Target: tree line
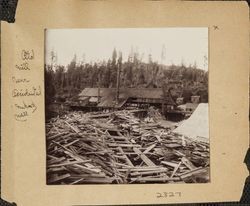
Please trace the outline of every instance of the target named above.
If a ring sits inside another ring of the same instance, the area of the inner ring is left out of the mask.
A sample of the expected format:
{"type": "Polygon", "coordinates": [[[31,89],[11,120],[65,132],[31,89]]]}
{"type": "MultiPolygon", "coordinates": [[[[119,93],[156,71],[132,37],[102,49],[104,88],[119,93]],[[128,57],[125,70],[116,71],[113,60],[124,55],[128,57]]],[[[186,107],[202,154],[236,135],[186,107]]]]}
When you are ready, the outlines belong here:
{"type": "Polygon", "coordinates": [[[78,63],[76,55],[68,65],[56,65],[52,63],[45,66],[45,79],[46,103],[48,104],[54,101],[64,101],[68,99],[76,97],[85,87],[100,87],[111,88],[116,87],[118,66],[120,70],[120,87],[141,88],[160,88],[169,90],[171,88],[174,98],[183,97],[187,103],[192,95],[200,95],[203,102],[208,102],[208,72],[197,68],[195,64],[187,66],[183,64],[181,65],[174,65],[166,66],[153,61],[150,55],[148,63],[143,62],[138,58],[138,54],[129,57],[126,61],[122,61],[122,53],[117,53],[115,49],[110,60],[106,61],[91,63],[83,63],[85,62],[78,63]]]}

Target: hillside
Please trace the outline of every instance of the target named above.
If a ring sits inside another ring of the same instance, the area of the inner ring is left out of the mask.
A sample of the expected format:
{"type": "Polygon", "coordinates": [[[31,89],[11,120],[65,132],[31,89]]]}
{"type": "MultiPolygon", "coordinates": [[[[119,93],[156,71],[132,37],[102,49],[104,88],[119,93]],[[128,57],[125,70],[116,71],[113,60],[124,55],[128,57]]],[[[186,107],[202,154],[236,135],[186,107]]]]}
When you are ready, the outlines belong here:
{"type": "Polygon", "coordinates": [[[190,101],[191,95],[200,95],[202,102],[208,102],[208,72],[206,72],[193,66],[188,67],[184,65],[180,66],[174,65],[169,66],[161,65],[155,62],[145,63],[135,59],[131,61],[122,62],[120,58],[113,57],[112,61],[89,64],[85,63],[77,64],[74,58],[68,66],[51,66],[45,65],[45,79],[46,99],[46,103],[56,100],[59,101],[64,101],[68,98],[74,98],[80,91],[86,87],[103,87],[112,88],[116,87],[118,66],[120,69],[120,87],[139,88],[156,88],[171,89],[174,98],[183,97],[186,102],[190,101]]]}

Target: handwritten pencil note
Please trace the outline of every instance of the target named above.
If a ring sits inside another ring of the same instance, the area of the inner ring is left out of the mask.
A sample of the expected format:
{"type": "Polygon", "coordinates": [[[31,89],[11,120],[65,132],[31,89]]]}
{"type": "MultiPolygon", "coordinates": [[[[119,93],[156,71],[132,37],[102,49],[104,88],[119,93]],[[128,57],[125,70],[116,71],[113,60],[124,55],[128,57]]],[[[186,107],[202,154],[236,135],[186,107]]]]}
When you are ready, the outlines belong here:
{"type": "Polygon", "coordinates": [[[36,102],[38,97],[42,95],[41,86],[41,85],[32,84],[32,80],[30,79],[30,75],[29,75],[33,68],[32,69],[31,62],[35,60],[35,55],[34,50],[22,50],[20,54],[20,57],[21,63],[15,65],[15,71],[13,76],[12,77],[12,82],[14,85],[12,92],[12,97],[14,100],[14,117],[16,121],[21,121],[23,122],[28,120],[37,110],[37,106],[36,102]]]}

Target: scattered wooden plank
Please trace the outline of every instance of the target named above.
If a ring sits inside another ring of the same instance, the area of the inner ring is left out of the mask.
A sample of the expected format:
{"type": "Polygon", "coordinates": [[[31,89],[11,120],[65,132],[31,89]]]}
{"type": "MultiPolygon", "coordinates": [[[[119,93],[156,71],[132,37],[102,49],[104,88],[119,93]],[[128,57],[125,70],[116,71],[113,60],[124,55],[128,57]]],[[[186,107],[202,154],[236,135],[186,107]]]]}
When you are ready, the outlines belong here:
{"type": "Polygon", "coordinates": [[[173,177],[171,178],[167,176],[165,177],[143,177],[131,178],[131,181],[142,182],[161,182],[176,181],[181,181],[181,178],[179,177],[173,177]]]}
{"type": "Polygon", "coordinates": [[[90,115],[89,118],[105,118],[106,117],[107,118],[111,116],[111,115],[115,113],[113,112],[110,113],[102,114],[90,115]]]}
{"type": "Polygon", "coordinates": [[[127,156],[128,155],[125,155],[121,147],[118,147],[119,151],[123,154],[123,156],[126,161],[128,165],[134,167],[134,165],[133,164],[127,156]]]}
{"type": "Polygon", "coordinates": [[[105,173],[102,173],[98,174],[84,174],[72,175],[71,178],[90,178],[88,177],[95,178],[105,178],[106,177],[105,173]]]}
{"type": "Polygon", "coordinates": [[[183,157],[187,156],[181,152],[177,150],[172,151],[177,155],[183,157]]]}
{"type": "Polygon", "coordinates": [[[50,160],[47,161],[47,165],[49,165],[61,162],[67,159],[64,157],[60,157],[62,158],[54,158],[50,160]]]}
{"type": "Polygon", "coordinates": [[[158,144],[152,144],[152,145],[146,148],[143,152],[145,154],[146,154],[152,150],[154,148],[156,148],[154,147],[158,144]]]}
{"type": "Polygon", "coordinates": [[[54,174],[52,177],[51,175],[51,178],[47,181],[50,183],[54,183],[65,179],[71,176],[68,172],[67,174],[61,175],[54,174]]]}
{"type": "Polygon", "coordinates": [[[68,184],[73,185],[74,185],[82,181],[83,180],[85,179],[83,178],[81,178],[77,180],[68,184]]]}
{"type": "Polygon", "coordinates": [[[191,170],[197,169],[196,168],[191,161],[189,161],[186,157],[182,157],[182,159],[181,160],[184,165],[187,165],[185,166],[191,170]]]}
{"type": "Polygon", "coordinates": [[[75,126],[70,125],[67,121],[63,121],[76,133],[79,133],[81,131],[75,126]]]}
{"type": "Polygon", "coordinates": [[[111,147],[142,147],[140,145],[136,144],[121,144],[113,143],[109,143],[107,144],[111,147]]]}
{"type": "Polygon", "coordinates": [[[167,166],[169,166],[175,168],[179,165],[177,164],[172,162],[162,161],[161,160],[161,164],[163,164],[167,166]]]}
{"type": "Polygon", "coordinates": [[[94,169],[93,167],[93,169],[77,164],[75,164],[73,165],[84,171],[90,173],[98,173],[102,171],[99,169],[94,169]]]}
{"type": "Polygon", "coordinates": [[[174,177],[177,171],[182,163],[182,161],[179,162],[179,163],[174,169],[170,177],[170,178],[174,177]]]}
{"type": "Polygon", "coordinates": [[[84,163],[91,162],[91,160],[81,160],[79,161],[65,162],[63,163],[51,165],[48,165],[49,168],[58,167],[65,166],[69,165],[78,164],[84,163]]]}
{"type": "Polygon", "coordinates": [[[132,175],[130,176],[135,176],[150,175],[155,174],[164,173],[168,171],[168,169],[164,169],[166,170],[155,170],[147,171],[143,171],[137,172],[139,171],[129,173],[132,175]]]}
{"type": "Polygon", "coordinates": [[[64,171],[68,170],[64,167],[59,167],[55,168],[49,168],[47,169],[47,173],[55,173],[64,171]]]}
{"type": "Polygon", "coordinates": [[[79,141],[79,139],[77,139],[73,141],[63,146],[68,147],[79,141]]]}
{"type": "Polygon", "coordinates": [[[72,151],[64,146],[52,140],[53,143],[59,146],[64,149],[64,150],[69,152],[72,153],[72,151]]]}
{"type": "Polygon", "coordinates": [[[51,140],[56,138],[61,137],[67,134],[68,134],[68,132],[64,132],[62,133],[58,133],[54,135],[50,136],[47,137],[47,140],[51,140]]]}
{"type": "Polygon", "coordinates": [[[103,184],[110,184],[116,179],[114,178],[85,178],[79,182],[84,183],[88,183],[103,184]]]}
{"type": "Polygon", "coordinates": [[[190,171],[183,173],[177,176],[181,177],[181,179],[184,179],[193,175],[198,175],[196,174],[204,173],[208,172],[208,169],[206,168],[198,168],[194,169],[190,171]]]}
{"type": "Polygon", "coordinates": [[[169,143],[171,144],[165,144],[166,147],[171,148],[178,148],[182,147],[182,145],[174,143],[169,143]]]}
{"type": "Polygon", "coordinates": [[[156,166],[150,159],[137,148],[133,147],[134,152],[149,166],[156,166]]]}
{"type": "Polygon", "coordinates": [[[96,112],[85,114],[78,112],[71,112],[62,118],[58,117],[46,125],[47,137],[47,171],[49,180],[54,179],[52,184],[100,184],[143,183],[151,182],[162,183],[199,182],[202,177],[207,176],[201,181],[206,181],[209,179],[205,170],[199,170],[209,165],[209,144],[201,143],[198,141],[192,141],[187,137],[183,138],[179,135],[171,133],[157,123],[149,123],[134,116],[132,112],[124,110],[106,113],[96,112]],[[71,176],[65,178],[61,175],[65,172],[71,176]],[[197,165],[198,169],[193,165],[197,165]]]}

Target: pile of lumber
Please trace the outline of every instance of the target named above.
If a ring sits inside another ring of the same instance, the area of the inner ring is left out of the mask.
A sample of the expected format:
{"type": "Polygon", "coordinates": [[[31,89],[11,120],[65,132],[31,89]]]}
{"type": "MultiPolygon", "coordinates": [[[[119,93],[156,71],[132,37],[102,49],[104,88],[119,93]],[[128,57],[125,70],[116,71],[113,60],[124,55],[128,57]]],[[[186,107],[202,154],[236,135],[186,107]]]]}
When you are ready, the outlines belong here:
{"type": "Polygon", "coordinates": [[[186,137],[171,133],[171,130],[161,127],[157,122],[149,123],[136,117],[139,110],[122,110],[109,113],[95,112],[86,113],[80,112],[72,112],[62,117],[53,118],[46,125],[47,166],[47,184],[110,184],[155,183],[198,183],[209,182],[209,145],[205,143],[192,141],[186,137]]]}

